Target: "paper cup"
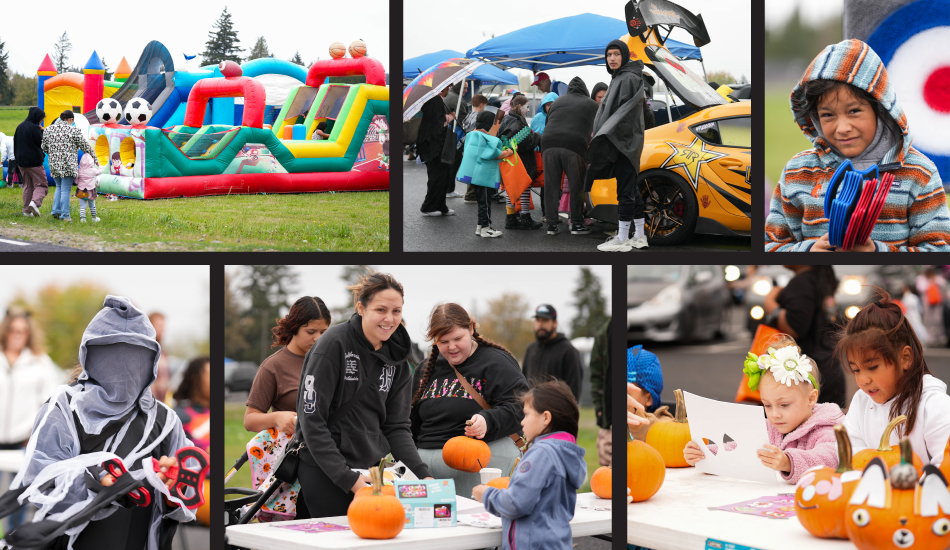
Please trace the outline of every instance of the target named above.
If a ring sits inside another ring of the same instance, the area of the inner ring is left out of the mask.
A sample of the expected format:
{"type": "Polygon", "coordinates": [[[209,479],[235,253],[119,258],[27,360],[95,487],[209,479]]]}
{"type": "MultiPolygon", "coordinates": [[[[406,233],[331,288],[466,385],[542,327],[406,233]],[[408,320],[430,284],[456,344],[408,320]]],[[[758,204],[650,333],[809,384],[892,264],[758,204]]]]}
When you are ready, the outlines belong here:
{"type": "Polygon", "coordinates": [[[479,471],[481,478],[481,484],[486,484],[493,479],[501,477],[501,470],[497,468],[483,468],[479,471]]]}

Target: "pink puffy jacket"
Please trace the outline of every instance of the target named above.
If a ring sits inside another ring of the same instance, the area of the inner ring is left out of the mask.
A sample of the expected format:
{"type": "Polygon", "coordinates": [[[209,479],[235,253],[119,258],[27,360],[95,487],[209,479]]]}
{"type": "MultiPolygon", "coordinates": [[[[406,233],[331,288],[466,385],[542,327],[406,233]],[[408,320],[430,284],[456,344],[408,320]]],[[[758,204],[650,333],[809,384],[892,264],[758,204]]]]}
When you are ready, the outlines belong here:
{"type": "Polygon", "coordinates": [[[81,159],[79,165],[78,175],[76,179],[77,188],[81,190],[92,190],[96,188],[96,183],[95,178],[100,175],[100,170],[97,166],[91,154],[84,154],[81,159]]]}

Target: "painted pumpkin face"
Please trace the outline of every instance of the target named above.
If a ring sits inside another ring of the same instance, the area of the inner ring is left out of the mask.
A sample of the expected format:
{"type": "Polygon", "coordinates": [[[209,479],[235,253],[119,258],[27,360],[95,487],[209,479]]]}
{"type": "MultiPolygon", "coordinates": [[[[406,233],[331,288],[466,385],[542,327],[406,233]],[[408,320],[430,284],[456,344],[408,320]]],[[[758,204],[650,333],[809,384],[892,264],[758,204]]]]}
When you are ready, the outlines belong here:
{"type": "Polygon", "coordinates": [[[796,516],[804,527],[812,534],[818,537],[848,539],[845,523],[845,511],[852,494],[860,479],[862,472],[851,470],[851,450],[850,439],[844,426],[838,425],[834,427],[837,444],[839,466],[836,470],[828,467],[818,467],[807,470],[798,483],[795,498],[795,506],[796,516]]]}
{"type": "Polygon", "coordinates": [[[853,493],[846,511],[846,527],[850,540],[861,550],[915,549],[922,550],[943,550],[950,544],[950,493],[945,479],[938,468],[932,465],[925,465],[922,478],[910,488],[902,490],[892,486],[885,463],[877,456],[869,463],[853,493]]]}

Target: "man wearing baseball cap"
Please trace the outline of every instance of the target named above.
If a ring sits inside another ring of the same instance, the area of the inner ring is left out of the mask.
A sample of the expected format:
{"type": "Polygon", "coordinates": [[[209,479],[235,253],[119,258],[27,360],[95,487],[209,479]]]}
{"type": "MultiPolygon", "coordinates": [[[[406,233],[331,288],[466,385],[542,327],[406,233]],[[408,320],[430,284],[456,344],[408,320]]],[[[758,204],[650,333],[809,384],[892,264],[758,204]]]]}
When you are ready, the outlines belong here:
{"type": "Polygon", "coordinates": [[[522,365],[523,373],[530,386],[552,378],[564,381],[571,389],[576,401],[580,403],[582,368],[579,354],[564,334],[557,333],[557,312],[551,304],[542,304],[536,308],[534,319],[534,328],[536,340],[528,346],[522,365]]]}
{"type": "MultiPolygon", "coordinates": [[[[560,96],[567,87],[564,83],[552,80],[548,74],[544,72],[539,72],[531,85],[537,87],[539,91],[545,94],[552,92],[560,96]]],[[[539,105],[536,111],[536,114],[541,112],[541,105],[539,105]]]]}

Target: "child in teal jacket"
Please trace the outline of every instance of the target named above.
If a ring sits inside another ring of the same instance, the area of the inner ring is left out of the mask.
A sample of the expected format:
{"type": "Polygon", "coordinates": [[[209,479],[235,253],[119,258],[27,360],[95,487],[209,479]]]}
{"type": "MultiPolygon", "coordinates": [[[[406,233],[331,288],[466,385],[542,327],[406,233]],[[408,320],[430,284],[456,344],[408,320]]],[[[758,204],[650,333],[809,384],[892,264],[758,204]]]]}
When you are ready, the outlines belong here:
{"type": "Polygon", "coordinates": [[[484,111],[476,119],[475,129],[466,136],[463,158],[457,176],[457,181],[475,186],[476,199],[478,206],[478,220],[475,234],[481,237],[500,237],[503,233],[492,229],[490,220],[491,210],[488,188],[498,189],[501,179],[498,161],[512,156],[513,151],[503,149],[501,140],[487,133],[494,123],[495,113],[484,111]]]}

